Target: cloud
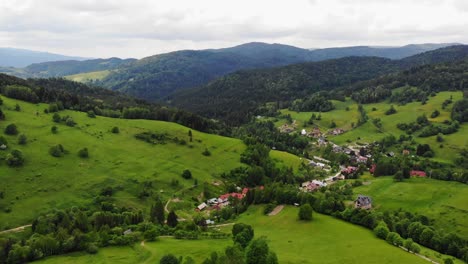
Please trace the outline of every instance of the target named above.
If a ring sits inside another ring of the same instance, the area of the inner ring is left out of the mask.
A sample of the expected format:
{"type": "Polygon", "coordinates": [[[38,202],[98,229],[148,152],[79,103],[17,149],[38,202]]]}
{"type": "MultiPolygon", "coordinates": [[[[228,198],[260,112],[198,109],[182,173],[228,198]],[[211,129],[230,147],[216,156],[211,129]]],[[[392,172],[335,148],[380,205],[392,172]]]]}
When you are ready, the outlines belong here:
{"type": "Polygon", "coordinates": [[[260,41],[282,43],[304,47],[317,47],[359,45],[400,45],[418,42],[468,42],[468,37],[465,33],[468,27],[467,0],[311,0],[278,1],[256,0],[199,0],[195,1],[183,0],[79,0],[25,0],[21,1],[3,0],[0,5],[0,46],[10,46],[92,57],[140,57],[180,49],[198,49],[223,47],[253,41],[260,41]]]}

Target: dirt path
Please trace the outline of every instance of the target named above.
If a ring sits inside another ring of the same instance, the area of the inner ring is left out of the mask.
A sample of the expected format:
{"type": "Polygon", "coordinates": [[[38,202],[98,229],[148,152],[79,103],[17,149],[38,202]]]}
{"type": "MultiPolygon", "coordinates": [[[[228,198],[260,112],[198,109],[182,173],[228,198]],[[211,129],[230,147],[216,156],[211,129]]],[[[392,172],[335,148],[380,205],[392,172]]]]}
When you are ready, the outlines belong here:
{"type": "Polygon", "coordinates": [[[284,205],[279,205],[272,210],[274,211],[271,211],[268,215],[268,216],[272,216],[276,215],[280,212],[281,212],[284,207],[284,205]]]}
{"type": "Polygon", "coordinates": [[[407,252],[415,255],[421,258],[434,264],[440,264],[440,263],[433,260],[427,257],[417,253],[410,251],[408,251],[405,247],[401,246],[399,246],[401,249],[407,252]]]}
{"type": "Polygon", "coordinates": [[[1,231],[0,230],[0,234],[3,234],[16,232],[20,232],[24,231],[25,228],[33,226],[30,224],[28,225],[26,225],[22,226],[7,230],[1,231]]]}

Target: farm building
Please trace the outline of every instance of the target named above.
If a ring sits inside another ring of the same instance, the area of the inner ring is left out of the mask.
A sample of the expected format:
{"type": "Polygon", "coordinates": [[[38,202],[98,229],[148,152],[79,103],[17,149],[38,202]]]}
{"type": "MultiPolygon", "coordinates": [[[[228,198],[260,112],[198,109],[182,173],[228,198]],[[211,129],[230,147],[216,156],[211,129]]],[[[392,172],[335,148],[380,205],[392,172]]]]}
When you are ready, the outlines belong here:
{"type": "Polygon", "coordinates": [[[357,199],[355,201],[355,208],[370,209],[372,208],[372,201],[370,197],[362,195],[358,195],[357,199]]]}

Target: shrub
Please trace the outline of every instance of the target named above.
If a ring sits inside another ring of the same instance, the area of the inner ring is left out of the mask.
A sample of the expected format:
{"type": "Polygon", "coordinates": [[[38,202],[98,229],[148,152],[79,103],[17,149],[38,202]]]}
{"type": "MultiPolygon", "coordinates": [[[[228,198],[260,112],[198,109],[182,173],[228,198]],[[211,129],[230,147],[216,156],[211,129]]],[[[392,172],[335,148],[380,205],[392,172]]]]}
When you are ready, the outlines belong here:
{"type": "Polygon", "coordinates": [[[169,255],[165,255],[161,258],[159,263],[162,264],[179,264],[179,262],[178,258],[171,254],[167,254],[169,255]]]}
{"type": "Polygon", "coordinates": [[[5,129],[5,134],[10,135],[17,135],[19,133],[16,125],[14,124],[9,124],[5,129]]]}
{"type": "Polygon", "coordinates": [[[5,137],[1,136],[0,137],[0,145],[8,145],[8,143],[5,137]]]}
{"type": "Polygon", "coordinates": [[[5,159],[9,167],[18,167],[23,165],[24,161],[24,157],[21,151],[17,150],[14,150],[6,156],[6,159],[5,159]]]}
{"type": "Polygon", "coordinates": [[[55,157],[60,157],[64,155],[65,154],[65,150],[61,144],[59,144],[54,146],[49,149],[49,154],[55,157]]]}
{"type": "Polygon", "coordinates": [[[112,133],[117,134],[120,132],[118,127],[113,127],[111,131],[112,133]]]}
{"type": "Polygon", "coordinates": [[[205,149],[202,153],[202,155],[206,156],[210,156],[211,154],[211,153],[206,147],[205,149]]]}
{"type": "Polygon", "coordinates": [[[0,108],[0,120],[5,120],[5,116],[2,110],[0,108]]]}
{"type": "Polygon", "coordinates": [[[183,171],[182,176],[184,179],[191,179],[192,177],[191,171],[187,169],[183,171]]]}
{"type": "Polygon", "coordinates": [[[385,113],[385,115],[389,115],[394,114],[397,112],[393,105],[392,106],[391,104],[390,109],[388,109],[385,113]]]}
{"type": "Polygon", "coordinates": [[[22,134],[18,137],[18,144],[23,145],[25,145],[27,143],[27,139],[26,135],[22,134]]]}
{"type": "Polygon", "coordinates": [[[310,204],[305,204],[301,206],[299,210],[299,214],[298,215],[300,220],[303,220],[308,221],[312,220],[312,206],[311,208],[310,204]]]}
{"type": "Polygon", "coordinates": [[[97,253],[99,249],[94,243],[90,243],[90,245],[89,243],[86,249],[86,252],[90,254],[95,254],[97,253]]]}
{"type": "Polygon", "coordinates": [[[58,113],[54,113],[53,117],[52,118],[54,122],[59,123],[61,120],[61,118],[59,114],[58,113]]]}
{"type": "Polygon", "coordinates": [[[89,156],[88,149],[86,148],[84,148],[80,150],[79,151],[78,153],[79,157],[84,158],[88,158],[89,156]]]}
{"type": "Polygon", "coordinates": [[[15,111],[16,111],[20,112],[21,110],[21,106],[18,104],[16,104],[15,107],[15,111]]]}
{"type": "Polygon", "coordinates": [[[91,118],[96,118],[96,113],[95,115],[94,111],[91,110],[87,112],[87,116],[91,118]]]}
{"type": "Polygon", "coordinates": [[[53,134],[57,134],[58,133],[58,129],[57,126],[53,126],[51,127],[51,131],[53,134]]]}
{"type": "Polygon", "coordinates": [[[389,230],[387,226],[384,222],[380,222],[374,229],[374,233],[378,238],[382,239],[386,239],[389,232],[389,230]]]}
{"type": "Polygon", "coordinates": [[[440,114],[440,113],[437,109],[433,111],[430,116],[431,118],[435,118],[439,116],[440,114]]]}
{"type": "Polygon", "coordinates": [[[72,127],[76,125],[76,121],[75,123],[73,119],[74,118],[68,117],[65,122],[66,125],[72,127]]]}

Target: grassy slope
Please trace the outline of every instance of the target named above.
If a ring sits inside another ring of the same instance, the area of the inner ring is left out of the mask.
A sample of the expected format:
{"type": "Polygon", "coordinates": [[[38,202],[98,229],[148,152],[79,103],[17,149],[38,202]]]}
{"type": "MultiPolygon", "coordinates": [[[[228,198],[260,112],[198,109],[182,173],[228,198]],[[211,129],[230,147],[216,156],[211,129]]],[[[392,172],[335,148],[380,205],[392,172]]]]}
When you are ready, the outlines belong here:
{"type": "Polygon", "coordinates": [[[448,182],[429,179],[414,178],[400,182],[394,182],[392,177],[380,177],[371,180],[371,184],[358,187],[354,189],[354,193],[369,195],[373,200],[374,204],[378,209],[387,210],[397,210],[401,208],[408,211],[421,213],[435,220],[435,224],[438,229],[456,233],[464,237],[468,237],[468,224],[466,220],[466,216],[468,212],[468,186],[457,182],[448,182]]]}
{"type": "Polygon", "coordinates": [[[200,263],[209,256],[212,251],[223,252],[225,247],[232,244],[232,240],[228,239],[224,239],[212,240],[208,239],[204,240],[177,240],[170,238],[162,238],[156,242],[147,243],[143,246],[139,245],[135,245],[132,247],[113,247],[100,249],[98,254],[94,255],[90,255],[85,253],[75,253],[57,257],[52,257],[36,263],[56,264],[77,263],[96,264],[111,263],[115,264],[149,263],[159,263],[160,258],[164,255],[170,253],[176,256],[189,256],[194,259],[196,263],[200,263]]]}
{"type": "Polygon", "coordinates": [[[266,236],[272,249],[277,253],[280,263],[425,263],[422,260],[401,250],[389,245],[385,242],[374,237],[371,231],[365,229],[321,214],[315,214],[312,223],[297,221],[298,208],[290,207],[285,207],[282,212],[275,216],[264,216],[261,207],[251,207],[248,211],[241,216],[237,221],[253,225],[256,237],[266,236]]]}
{"type": "MultiPolygon", "coordinates": [[[[384,241],[376,238],[370,230],[341,221],[325,215],[315,214],[313,221],[308,223],[297,221],[297,215],[298,209],[293,207],[286,207],[277,216],[263,216],[263,207],[253,206],[237,220],[254,226],[255,237],[266,236],[271,249],[277,253],[280,263],[414,263],[428,263],[420,258],[388,244],[384,241]]],[[[60,263],[156,263],[163,254],[173,253],[177,256],[191,256],[198,264],[213,251],[221,252],[225,246],[232,244],[231,240],[216,240],[178,241],[171,239],[164,238],[157,242],[147,243],[143,249],[139,244],[133,247],[113,248],[103,248],[95,257],[81,253],[77,253],[64,256],[49,258],[41,262],[49,264],[60,263]]],[[[438,261],[433,251],[423,248],[422,253],[438,261]]],[[[232,226],[222,227],[224,232],[230,232],[232,226]]]]}
{"type": "Polygon", "coordinates": [[[87,82],[95,80],[101,80],[108,76],[111,72],[110,70],[102,70],[104,71],[99,71],[82,73],[65,76],[64,78],[78,82],[87,82]]]}
{"type": "MultiPolygon", "coordinates": [[[[22,150],[27,161],[23,167],[16,169],[9,168],[4,161],[0,161],[1,190],[5,191],[5,199],[0,200],[0,207],[12,206],[12,212],[8,214],[0,211],[0,230],[27,224],[39,213],[55,207],[63,208],[89,203],[103,187],[110,186],[124,188],[116,194],[119,204],[141,208],[148,208],[149,203],[136,198],[143,181],[153,181],[153,192],[160,192],[165,200],[177,191],[193,185],[193,180],[185,180],[180,176],[183,169],[190,169],[194,178],[198,179],[199,187],[184,194],[183,200],[190,201],[191,196],[197,196],[201,193],[203,182],[213,182],[219,174],[241,165],[239,161],[240,153],[246,148],[240,140],[193,131],[194,142],[185,146],[169,143],[162,145],[154,145],[134,139],[134,134],[148,130],[166,133],[188,141],[188,128],[177,124],[159,121],[114,119],[101,117],[89,118],[85,113],[70,111],[61,111],[60,116],[71,115],[78,124],[75,128],[53,123],[51,114],[42,113],[48,105],[41,104],[35,105],[2,97],[4,101],[2,108],[8,118],[0,123],[0,132],[10,123],[15,123],[21,133],[25,133],[30,141],[26,146],[16,145],[17,136],[6,136],[10,144],[10,150],[16,148],[22,150]],[[60,158],[54,158],[48,154],[49,147],[61,143],[70,153],[60,158]],[[87,146],[91,156],[87,159],[78,158],[77,151],[87,146]],[[59,133],[54,135],[49,131],[53,125],[59,126],[59,133]],[[170,187],[171,179],[177,179],[180,183],[180,187],[170,187]],[[120,134],[111,134],[110,129],[114,126],[120,127],[120,134]],[[207,158],[201,154],[206,147],[213,154],[207,158]],[[19,112],[11,110],[17,102],[23,109],[19,112]],[[36,110],[40,113],[37,117],[36,110]]],[[[289,157],[284,162],[289,166],[294,157],[273,152],[273,156],[284,156],[289,157]]],[[[186,209],[192,209],[193,203],[186,202],[186,209]]],[[[8,151],[0,151],[0,157],[6,155],[8,151]]]]}
{"type": "MultiPolygon", "coordinates": [[[[357,109],[357,104],[348,98],[345,102],[334,101],[335,110],[321,114],[322,120],[316,122],[324,132],[329,128],[331,121],[335,121],[338,127],[343,128],[350,131],[338,136],[330,137],[332,141],[338,144],[344,144],[350,141],[372,142],[380,139],[387,135],[392,134],[398,137],[406,132],[400,130],[395,126],[399,123],[407,123],[415,121],[417,117],[425,113],[430,121],[442,123],[445,120],[450,120],[450,115],[452,104],[443,111],[441,106],[444,101],[452,96],[454,102],[462,98],[462,92],[440,92],[434,97],[430,97],[426,104],[422,106],[420,102],[414,102],[401,106],[394,104],[398,113],[387,116],[384,112],[390,108],[390,103],[385,102],[363,105],[367,113],[370,118],[380,118],[383,125],[383,132],[379,132],[370,120],[363,125],[355,129],[349,130],[352,122],[357,123],[359,115],[357,109]],[[440,111],[440,116],[434,119],[430,118],[430,114],[436,109],[440,111]],[[344,110],[349,106],[349,111],[344,110]],[[373,107],[378,110],[372,111],[373,107]]],[[[453,134],[444,136],[444,148],[440,148],[435,136],[425,138],[415,137],[416,142],[431,144],[435,153],[435,159],[444,162],[452,162],[456,157],[459,150],[468,147],[468,124],[462,124],[458,132],[453,134]]],[[[291,114],[292,119],[298,120],[298,129],[302,129],[304,124],[311,116],[312,112],[297,112],[286,110],[281,111],[285,114],[291,114]]],[[[276,123],[278,126],[285,123],[285,120],[281,120],[276,123]]]]}

